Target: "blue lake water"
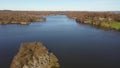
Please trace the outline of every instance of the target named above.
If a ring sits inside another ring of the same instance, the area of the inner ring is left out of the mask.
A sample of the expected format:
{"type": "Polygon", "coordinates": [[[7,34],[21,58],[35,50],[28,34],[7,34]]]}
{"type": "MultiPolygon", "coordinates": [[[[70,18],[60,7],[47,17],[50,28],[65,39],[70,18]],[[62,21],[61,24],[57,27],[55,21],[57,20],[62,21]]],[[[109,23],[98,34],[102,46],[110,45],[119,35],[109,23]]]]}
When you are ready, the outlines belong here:
{"type": "Polygon", "coordinates": [[[91,26],[82,24],[78,24],[74,19],[70,19],[63,15],[58,15],[54,16],[47,16],[45,22],[33,22],[32,24],[28,25],[12,25],[14,24],[8,25],[0,25],[0,68],[9,68],[9,66],[11,62],[13,57],[17,52],[21,43],[26,42],[40,41],[41,42],[51,51],[58,57],[61,67],[62,68],[120,68],[120,32],[112,31],[108,31],[100,29],[97,29],[91,26]]]}

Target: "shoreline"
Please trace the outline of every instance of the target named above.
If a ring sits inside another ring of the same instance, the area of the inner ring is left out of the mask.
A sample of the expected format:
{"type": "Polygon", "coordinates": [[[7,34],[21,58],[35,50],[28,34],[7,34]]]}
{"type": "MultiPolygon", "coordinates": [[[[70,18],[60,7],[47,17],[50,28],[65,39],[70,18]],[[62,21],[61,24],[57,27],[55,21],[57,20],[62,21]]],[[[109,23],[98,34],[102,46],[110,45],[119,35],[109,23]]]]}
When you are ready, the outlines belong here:
{"type": "Polygon", "coordinates": [[[77,21],[75,22],[81,23],[88,24],[93,26],[102,28],[112,30],[120,31],[120,14],[116,14],[111,12],[97,12],[83,11],[84,12],[80,11],[6,11],[8,12],[4,11],[0,11],[0,25],[15,24],[28,25],[32,23],[30,22],[46,21],[46,20],[45,16],[54,15],[65,15],[69,18],[75,19],[77,21]]]}

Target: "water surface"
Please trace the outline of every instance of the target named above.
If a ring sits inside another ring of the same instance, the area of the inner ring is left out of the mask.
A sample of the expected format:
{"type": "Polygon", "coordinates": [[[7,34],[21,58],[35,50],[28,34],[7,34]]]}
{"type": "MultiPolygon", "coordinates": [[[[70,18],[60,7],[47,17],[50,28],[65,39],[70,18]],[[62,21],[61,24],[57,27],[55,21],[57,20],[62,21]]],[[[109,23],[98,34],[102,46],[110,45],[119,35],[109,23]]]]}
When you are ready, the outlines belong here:
{"type": "Polygon", "coordinates": [[[55,16],[49,16],[45,17],[47,18],[46,22],[33,22],[32,24],[28,25],[0,25],[0,68],[9,68],[9,66],[11,62],[13,57],[17,52],[19,48],[19,46],[22,42],[26,42],[39,41],[43,42],[46,46],[51,51],[57,56],[61,65],[61,68],[120,68],[120,32],[112,31],[106,31],[101,29],[97,29],[88,25],[85,25],[76,23],[74,19],[70,19],[63,15],[59,15],[55,16]]]}

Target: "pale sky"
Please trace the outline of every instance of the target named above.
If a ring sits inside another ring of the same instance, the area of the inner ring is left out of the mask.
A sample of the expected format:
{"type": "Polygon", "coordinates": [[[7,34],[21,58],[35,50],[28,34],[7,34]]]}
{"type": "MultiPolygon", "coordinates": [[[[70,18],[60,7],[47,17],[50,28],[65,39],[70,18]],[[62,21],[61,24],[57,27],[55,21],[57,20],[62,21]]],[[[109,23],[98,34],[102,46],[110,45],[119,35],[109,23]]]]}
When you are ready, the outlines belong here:
{"type": "Polygon", "coordinates": [[[120,0],[0,0],[0,10],[34,10],[41,11],[45,10],[46,12],[46,10],[51,11],[72,11],[70,10],[75,11],[120,11],[120,0]]]}

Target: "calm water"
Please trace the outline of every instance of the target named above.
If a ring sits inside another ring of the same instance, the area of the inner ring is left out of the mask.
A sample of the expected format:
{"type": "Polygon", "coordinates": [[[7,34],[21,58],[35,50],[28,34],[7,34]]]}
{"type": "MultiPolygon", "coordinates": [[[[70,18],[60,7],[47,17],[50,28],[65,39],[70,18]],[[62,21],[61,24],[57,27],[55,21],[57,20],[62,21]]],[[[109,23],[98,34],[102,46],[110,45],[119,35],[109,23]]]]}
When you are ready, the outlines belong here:
{"type": "Polygon", "coordinates": [[[67,18],[66,16],[62,15],[58,15],[56,16],[47,16],[47,20],[46,22],[36,23],[33,22],[32,24],[28,25],[0,25],[0,68],[9,68],[9,66],[13,57],[17,52],[19,48],[20,43],[25,42],[40,41],[44,43],[48,49],[54,53],[59,59],[61,66],[61,68],[120,68],[120,32],[111,31],[107,31],[99,29],[94,28],[88,25],[79,24],[75,22],[75,20],[67,18]]]}

